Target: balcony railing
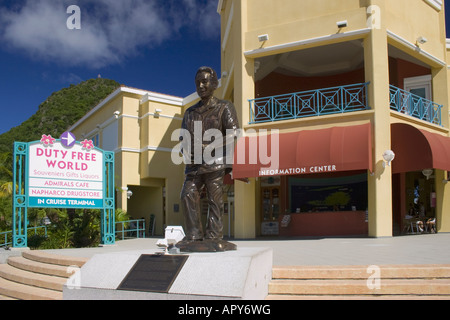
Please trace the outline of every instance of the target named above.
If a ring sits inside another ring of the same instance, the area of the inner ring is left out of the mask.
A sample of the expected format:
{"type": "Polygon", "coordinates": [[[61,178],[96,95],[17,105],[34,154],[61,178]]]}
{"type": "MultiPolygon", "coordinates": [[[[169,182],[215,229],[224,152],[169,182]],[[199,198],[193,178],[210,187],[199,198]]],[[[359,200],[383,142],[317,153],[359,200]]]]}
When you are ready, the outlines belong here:
{"type": "Polygon", "coordinates": [[[367,110],[369,110],[367,93],[368,83],[357,84],[321,89],[261,98],[250,100],[250,124],[258,123],[278,121],[325,115],[367,110]]]}
{"type": "Polygon", "coordinates": [[[121,240],[135,238],[145,238],[145,220],[143,219],[137,219],[139,220],[134,220],[122,221],[116,222],[116,237],[120,239],[119,235],[121,232],[121,240]]]}
{"type": "Polygon", "coordinates": [[[391,85],[390,88],[390,107],[391,109],[418,119],[422,120],[438,125],[442,126],[442,119],[441,114],[443,106],[438,104],[419,96],[391,85]]]}
{"type": "MultiPolygon", "coordinates": [[[[0,232],[0,248],[4,247],[8,247],[12,245],[13,243],[13,239],[12,241],[13,235],[12,237],[13,233],[12,231],[8,231],[4,232],[0,232]]],[[[43,232],[39,232],[39,234],[46,238],[47,236],[47,227],[45,226],[40,226],[36,227],[28,227],[27,230],[27,236],[29,236],[29,232],[34,231],[34,235],[38,235],[38,230],[43,230],[43,232]]]]}

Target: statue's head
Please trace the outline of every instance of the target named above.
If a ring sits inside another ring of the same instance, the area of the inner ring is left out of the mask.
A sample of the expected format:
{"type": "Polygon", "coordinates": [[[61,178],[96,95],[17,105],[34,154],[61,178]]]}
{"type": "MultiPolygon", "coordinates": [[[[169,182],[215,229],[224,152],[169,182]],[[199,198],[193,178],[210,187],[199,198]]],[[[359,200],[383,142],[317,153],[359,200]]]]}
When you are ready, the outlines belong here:
{"type": "Polygon", "coordinates": [[[217,89],[219,84],[217,74],[212,68],[208,67],[202,67],[198,69],[196,74],[195,81],[198,95],[203,99],[211,97],[216,89],[217,89]]]}

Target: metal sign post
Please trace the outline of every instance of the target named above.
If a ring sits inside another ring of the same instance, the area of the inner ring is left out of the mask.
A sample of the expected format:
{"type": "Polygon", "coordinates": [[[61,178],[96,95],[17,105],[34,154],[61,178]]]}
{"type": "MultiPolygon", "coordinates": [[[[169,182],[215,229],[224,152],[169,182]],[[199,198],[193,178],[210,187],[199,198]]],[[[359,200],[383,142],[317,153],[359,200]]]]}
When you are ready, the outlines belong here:
{"type": "Polygon", "coordinates": [[[27,194],[25,186],[26,182],[27,164],[28,144],[17,142],[14,144],[13,181],[13,243],[13,247],[18,248],[22,248],[27,247],[27,227],[28,223],[27,212],[27,194]]]}

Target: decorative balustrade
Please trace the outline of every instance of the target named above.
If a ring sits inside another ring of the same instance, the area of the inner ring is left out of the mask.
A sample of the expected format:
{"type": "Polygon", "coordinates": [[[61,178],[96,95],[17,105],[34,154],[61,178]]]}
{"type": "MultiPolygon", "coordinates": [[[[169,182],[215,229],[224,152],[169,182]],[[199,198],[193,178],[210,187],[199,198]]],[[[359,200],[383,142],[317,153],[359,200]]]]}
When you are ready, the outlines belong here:
{"type": "Polygon", "coordinates": [[[390,88],[390,107],[391,109],[418,119],[442,126],[442,118],[441,113],[443,106],[433,102],[420,96],[414,94],[391,85],[390,88]]]}
{"type": "MultiPolygon", "coordinates": [[[[309,117],[366,110],[371,109],[368,105],[368,83],[363,83],[351,85],[329,88],[265,97],[249,100],[250,106],[250,124],[287,120],[309,117]]],[[[437,125],[442,126],[442,110],[443,106],[424,98],[391,85],[390,88],[390,108],[403,114],[437,125]]]]}
{"type": "Polygon", "coordinates": [[[367,93],[368,83],[361,83],[352,85],[342,86],[280,95],[260,98],[249,100],[250,104],[250,124],[258,123],[278,121],[333,114],[367,110],[369,110],[367,93]]]}

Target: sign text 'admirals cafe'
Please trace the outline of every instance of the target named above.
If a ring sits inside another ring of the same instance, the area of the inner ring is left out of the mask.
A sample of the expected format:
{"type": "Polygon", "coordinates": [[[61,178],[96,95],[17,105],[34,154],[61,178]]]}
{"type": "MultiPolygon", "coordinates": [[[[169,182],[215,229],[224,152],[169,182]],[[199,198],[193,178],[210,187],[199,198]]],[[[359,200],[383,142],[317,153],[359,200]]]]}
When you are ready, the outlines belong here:
{"type": "Polygon", "coordinates": [[[104,156],[102,151],[95,148],[91,140],[85,140],[77,143],[74,134],[67,132],[62,135],[60,140],[56,140],[49,135],[43,135],[40,141],[30,144],[28,154],[28,187],[29,207],[85,208],[103,208],[104,186],[104,156]]]}

